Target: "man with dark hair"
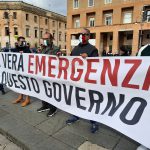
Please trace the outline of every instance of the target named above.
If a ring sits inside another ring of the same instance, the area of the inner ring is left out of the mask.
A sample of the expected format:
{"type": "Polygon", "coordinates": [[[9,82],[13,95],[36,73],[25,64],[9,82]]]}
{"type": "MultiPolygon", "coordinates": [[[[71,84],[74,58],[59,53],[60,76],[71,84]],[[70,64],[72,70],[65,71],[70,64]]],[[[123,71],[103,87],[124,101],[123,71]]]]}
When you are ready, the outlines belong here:
{"type": "Polygon", "coordinates": [[[124,47],[126,46],[121,45],[123,46],[121,46],[120,45],[119,56],[129,56],[128,50],[124,47]]]}
{"type": "Polygon", "coordinates": [[[108,50],[110,51],[107,53],[107,56],[113,56],[112,50],[108,50]]]}
{"type": "MultiPolygon", "coordinates": [[[[71,55],[72,56],[81,56],[82,58],[91,57],[98,57],[98,51],[95,46],[94,46],[89,43],[90,35],[90,31],[88,29],[84,28],[83,28],[82,32],[80,34],[79,39],[80,43],[72,50],[71,55]]],[[[90,120],[91,124],[91,133],[95,133],[98,129],[98,124],[94,121],[90,120]]],[[[71,124],[79,120],[79,117],[74,115],[70,117],[66,122],[66,124],[71,124]]]]}
{"type": "MultiPolygon", "coordinates": [[[[59,56],[61,53],[59,48],[53,44],[53,39],[54,39],[51,33],[46,32],[43,37],[43,43],[42,48],[44,48],[40,51],[43,51],[40,53],[44,54],[53,55],[59,56]]],[[[48,103],[44,101],[42,101],[42,108],[41,106],[38,110],[37,108],[37,112],[43,112],[49,110],[48,114],[47,112],[47,117],[49,117],[55,115],[56,111],[57,113],[57,108],[51,104],[48,103]]]]}
{"type": "MultiPolygon", "coordinates": [[[[17,40],[18,44],[14,46],[16,46],[16,47],[14,52],[23,53],[31,53],[31,52],[26,45],[26,42],[24,37],[21,36],[17,38],[17,40]]],[[[25,99],[22,103],[21,106],[24,107],[30,103],[30,97],[28,96],[27,95],[25,99]]],[[[20,94],[18,98],[14,101],[13,100],[13,104],[15,104],[20,103],[23,99],[23,94],[20,94]]]]}
{"type": "Polygon", "coordinates": [[[26,42],[24,37],[21,36],[17,38],[17,43],[19,43],[15,45],[16,47],[16,52],[27,53],[31,53],[31,52],[27,45],[27,42],[26,42]]]}

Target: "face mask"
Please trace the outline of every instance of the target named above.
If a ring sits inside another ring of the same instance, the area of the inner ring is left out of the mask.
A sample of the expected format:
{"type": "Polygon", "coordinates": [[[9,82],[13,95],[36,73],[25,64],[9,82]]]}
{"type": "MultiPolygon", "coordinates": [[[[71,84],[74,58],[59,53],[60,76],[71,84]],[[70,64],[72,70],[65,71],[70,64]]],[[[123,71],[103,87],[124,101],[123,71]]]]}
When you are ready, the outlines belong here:
{"type": "Polygon", "coordinates": [[[43,40],[43,44],[44,46],[48,46],[50,44],[48,40],[43,40]]]}
{"type": "Polygon", "coordinates": [[[80,43],[82,44],[86,44],[86,39],[85,35],[80,34],[79,39],[80,43]]]}

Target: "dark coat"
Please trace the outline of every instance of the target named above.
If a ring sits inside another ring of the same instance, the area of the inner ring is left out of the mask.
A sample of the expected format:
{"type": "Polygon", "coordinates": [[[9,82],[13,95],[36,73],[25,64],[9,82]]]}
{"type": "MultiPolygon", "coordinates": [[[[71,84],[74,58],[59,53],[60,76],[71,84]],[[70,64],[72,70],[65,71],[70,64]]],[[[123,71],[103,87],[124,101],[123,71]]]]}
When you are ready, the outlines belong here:
{"type": "Polygon", "coordinates": [[[78,44],[78,46],[77,46],[72,50],[71,55],[72,56],[80,56],[80,54],[85,53],[89,56],[87,57],[97,57],[98,56],[98,52],[97,48],[89,43],[85,44],[78,44]]]}
{"type": "Polygon", "coordinates": [[[11,52],[18,52],[18,53],[22,51],[24,52],[22,53],[31,53],[30,49],[27,47],[17,47],[11,52]]]}

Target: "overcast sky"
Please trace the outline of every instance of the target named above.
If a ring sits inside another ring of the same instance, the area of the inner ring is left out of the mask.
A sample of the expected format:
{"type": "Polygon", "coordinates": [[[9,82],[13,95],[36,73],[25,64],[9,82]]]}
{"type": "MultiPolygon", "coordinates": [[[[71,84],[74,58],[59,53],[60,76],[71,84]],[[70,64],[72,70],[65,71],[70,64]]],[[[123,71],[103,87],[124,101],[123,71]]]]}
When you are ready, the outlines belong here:
{"type": "MultiPolygon", "coordinates": [[[[20,0],[31,4],[32,4],[45,9],[56,12],[57,13],[61,13],[59,14],[66,15],[67,13],[67,0],[20,0]]],[[[1,1],[21,1],[19,0],[0,0],[1,1]]]]}

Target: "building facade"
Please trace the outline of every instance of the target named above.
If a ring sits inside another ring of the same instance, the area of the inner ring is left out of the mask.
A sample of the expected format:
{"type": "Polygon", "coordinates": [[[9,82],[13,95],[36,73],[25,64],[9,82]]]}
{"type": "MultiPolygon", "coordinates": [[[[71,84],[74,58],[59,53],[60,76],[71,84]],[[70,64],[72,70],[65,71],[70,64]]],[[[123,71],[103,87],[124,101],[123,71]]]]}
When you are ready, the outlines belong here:
{"type": "Polygon", "coordinates": [[[83,27],[89,28],[91,32],[91,36],[90,43],[94,45],[98,48],[100,55],[103,50],[110,51],[111,49],[113,53],[118,52],[120,46],[124,45],[126,48],[132,52],[132,55],[135,55],[140,47],[145,44],[150,43],[150,0],[68,0],[67,25],[67,49],[68,49],[67,53],[69,54],[71,49],[78,44],[78,36],[81,31],[83,27]]]}
{"type": "Polygon", "coordinates": [[[23,36],[25,37],[27,42],[30,43],[31,47],[38,47],[40,44],[40,40],[45,32],[49,32],[53,34],[54,38],[54,44],[58,46],[62,49],[66,49],[66,16],[61,15],[50,11],[45,10],[35,6],[22,2],[7,2],[1,1],[0,4],[0,46],[1,48],[5,47],[9,47],[9,41],[12,48],[13,48],[18,36],[23,36]]]}

